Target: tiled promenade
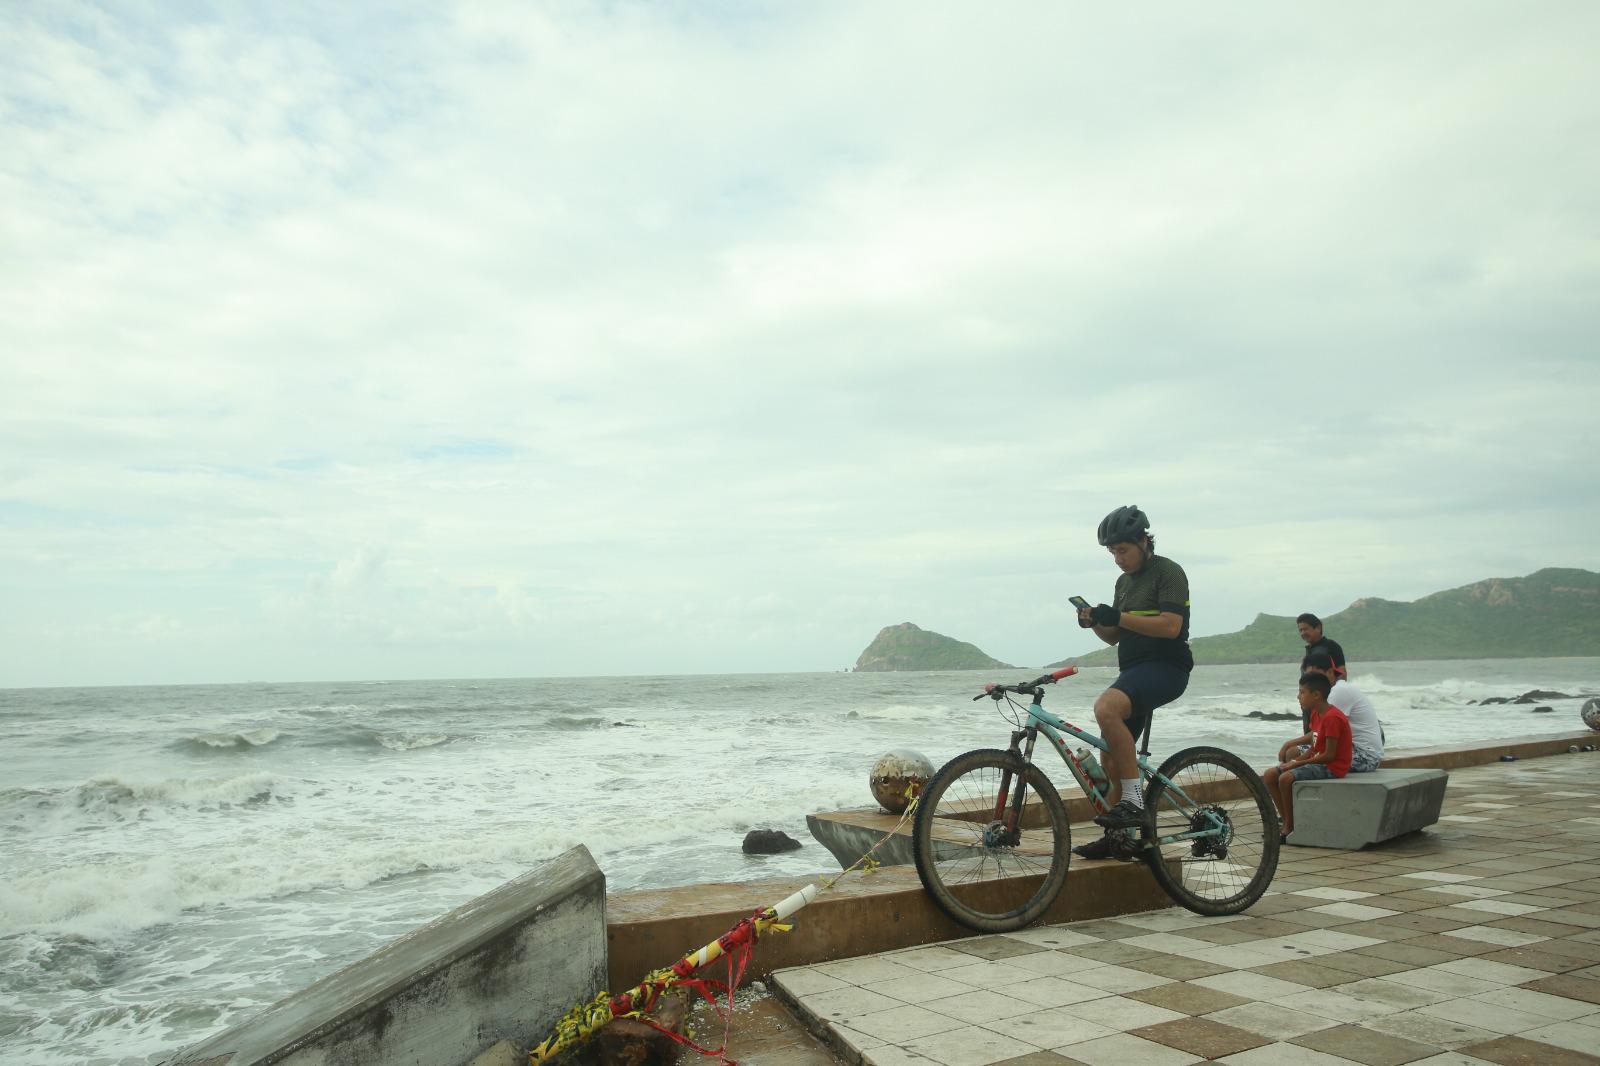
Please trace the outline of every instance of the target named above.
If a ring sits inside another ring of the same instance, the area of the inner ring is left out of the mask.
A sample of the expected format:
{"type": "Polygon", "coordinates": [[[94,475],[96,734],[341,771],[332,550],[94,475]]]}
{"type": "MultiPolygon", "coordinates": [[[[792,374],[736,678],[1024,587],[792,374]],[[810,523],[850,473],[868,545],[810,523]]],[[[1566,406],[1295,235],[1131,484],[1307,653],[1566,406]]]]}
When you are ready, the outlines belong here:
{"type": "Polygon", "coordinates": [[[1600,1064],[1600,753],[1556,756],[1452,771],[1443,820],[1434,829],[1357,853],[1285,847],[1272,891],[1246,915],[1212,920],[1174,909],[977,938],[780,971],[773,980],[846,1061],[874,1066],[1073,1066],[1173,1066],[1210,1060],[1242,1066],[1456,1064],[1600,1064]]]}

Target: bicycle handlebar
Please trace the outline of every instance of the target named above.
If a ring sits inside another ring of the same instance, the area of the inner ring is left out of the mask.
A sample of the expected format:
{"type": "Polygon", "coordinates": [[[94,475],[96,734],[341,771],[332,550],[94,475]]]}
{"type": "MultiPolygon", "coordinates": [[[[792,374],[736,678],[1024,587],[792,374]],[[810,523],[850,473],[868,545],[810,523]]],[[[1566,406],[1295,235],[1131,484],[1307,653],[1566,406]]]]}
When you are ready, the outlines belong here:
{"type": "Polygon", "coordinates": [[[1075,674],[1078,669],[1074,666],[1068,666],[1058,670],[1041,676],[1033,681],[1020,684],[1008,685],[989,683],[984,686],[984,692],[974,697],[973,702],[987,696],[998,701],[1008,692],[1029,695],[1037,695],[1045,684],[1053,684],[1075,674]]]}

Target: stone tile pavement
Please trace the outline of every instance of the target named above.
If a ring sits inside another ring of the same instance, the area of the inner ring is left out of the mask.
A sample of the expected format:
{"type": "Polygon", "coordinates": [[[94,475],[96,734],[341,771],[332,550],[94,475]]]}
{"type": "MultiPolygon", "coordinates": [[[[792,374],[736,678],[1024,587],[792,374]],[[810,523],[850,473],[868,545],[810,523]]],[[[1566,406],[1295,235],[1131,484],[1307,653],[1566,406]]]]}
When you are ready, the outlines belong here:
{"type": "Polygon", "coordinates": [[[1582,753],[1452,770],[1443,818],[1432,830],[1357,852],[1285,847],[1271,893],[1244,915],[1215,919],[1171,909],[969,939],[778,971],[773,987],[844,1060],[864,1066],[1177,1066],[1206,1060],[1246,1066],[1539,1064],[1600,1063],[1600,753],[1582,753]]]}

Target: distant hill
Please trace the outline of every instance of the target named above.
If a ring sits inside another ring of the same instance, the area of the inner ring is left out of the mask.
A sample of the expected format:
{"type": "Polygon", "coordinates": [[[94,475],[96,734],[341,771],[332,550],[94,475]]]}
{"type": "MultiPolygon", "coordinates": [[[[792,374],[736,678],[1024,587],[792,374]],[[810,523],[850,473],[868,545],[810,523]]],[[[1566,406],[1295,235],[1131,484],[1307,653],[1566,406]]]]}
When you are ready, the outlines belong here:
{"type": "Polygon", "coordinates": [[[945,670],[999,668],[1011,669],[1010,665],[991,658],[974,645],[926,630],[908,622],[883,628],[857,659],[855,671],[890,671],[945,670]]]}
{"type": "MultiPolygon", "coordinates": [[[[1547,568],[1521,578],[1490,579],[1407,602],[1360,598],[1343,611],[1323,618],[1326,635],[1339,642],[1352,662],[1411,659],[1514,658],[1600,655],[1600,574],[1582,569],[1547,568]]],[[[1261,614],[1245,628],[1232,633],[1193,639],[1191,645],[1197,664],[1296,662],[1304,649],[1292,617],[1261,614]]],[[[1066,660],[1082,666],[1115,665],[1115,647],[1066,660]]]]}

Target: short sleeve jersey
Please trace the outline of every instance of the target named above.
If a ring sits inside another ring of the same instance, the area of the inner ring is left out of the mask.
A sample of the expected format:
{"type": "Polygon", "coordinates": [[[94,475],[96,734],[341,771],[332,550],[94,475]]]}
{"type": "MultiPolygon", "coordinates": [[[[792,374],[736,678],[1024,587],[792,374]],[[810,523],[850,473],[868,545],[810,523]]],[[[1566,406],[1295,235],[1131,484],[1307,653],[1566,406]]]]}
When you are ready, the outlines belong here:
{"type": "Polygon", "coordinates": [[[1329,703],[1340,708],[1349,720],[1353,745],[1356,750],[1381,760],[1383,753],[1382,728],[1374,707],[1366,695],[1348,681],[1340,680],[1333,686],[1328,698],[1329,703]]]}
{"type": "Polygon", "coordinates": [[[1311,720],[1312,752],[1321,752],[1330,738],[1334,741],[1334,758],[1327,765],[1332,775],[1337,778],[1346,776],[1352,763],[1353,751],[1352,735],[1348,718],[1339,707],[1329,704],[1323,711],[1313,714],[1311,720]]]}
{"type": "Polygon", "coordinates": [[[1153,617],[1165,612],[1181,615],[1183,622],[1176,638],[1158,638],[1123,630],[1117,643],[1119,667],[1125,669],[1135,664],[1147,662],[1171,662],[1192,670],[1193,658],[1188,642],[1190,611],[1190,595],[1186,574],[1179,564],[1165,557],[1152,555],[1138,571],[1120,576],[1116,582],[1112,606],[1122,613],[1153,617]]]}
{"type": "Polygon", "coordinates": [[[1314,652],[1322,652],[1329,655],[1340,677],[1346,676],[1346,659],[1342,647],[1335,641],[1325,636],[1312,644],[1307,646],[1302,658],[1301,665],[1303,671],[1305,664],[1305,659],[1314,652]]]}

